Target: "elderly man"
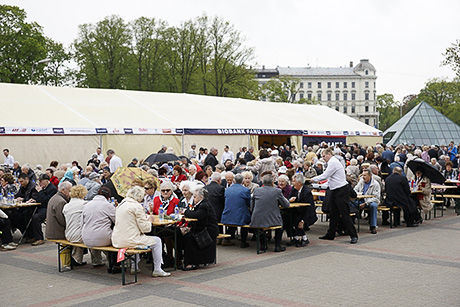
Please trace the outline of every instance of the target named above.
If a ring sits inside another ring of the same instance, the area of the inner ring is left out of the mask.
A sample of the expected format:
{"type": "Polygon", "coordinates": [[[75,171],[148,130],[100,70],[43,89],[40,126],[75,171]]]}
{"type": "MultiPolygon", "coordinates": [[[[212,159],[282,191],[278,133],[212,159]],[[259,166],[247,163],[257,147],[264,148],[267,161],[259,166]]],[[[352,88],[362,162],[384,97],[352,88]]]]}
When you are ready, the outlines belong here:
{"type": "MultiPolygon", "coordinates": [[[[251,221],[251,214],[249,210],[251,195],[250,190],[242,185],[244,178],[240,173],[235,176],[235,184],[231,185],[225,192],[225,205],[221,220],[223,224],[238,225],[248,225],[251,221]]],[[[241,228],[241,242],[240,247],[245,248],[249,246],[247,242],[248,230],[247,228],[241,228]]],[[[235,236],[236,227],[229,227],[227,232],[233,237],[235,236]]]]}
{"type": "Polygon", "coordinates": [[[162,145],[161,149],[157,152],[160,153],[165,153],[167,149],[167,146],[166,145],[162,145]]]}
{"type": "Polygon", "coordinates": [[[69,182],[63,182],[59,184],[58,191],[49,201],[48,206],[46,217],[47,221],[46,228],[46,239],[66,239],[65,235],[65,231],[66,225],[65,218],[62,211],[64,206],[69,202],[70,198],[70,189],[72,188],[72,184],[69,182]]]}
{"type": "Polygon", "coordinates": [[[305,184],[305,177],[301,174],[296,174],[293,179],[293,188],[290,194],[289,201],[292,203],[305,203],[310,205],[291,209],[289,210],[293,210],[292,215],[292,221],[293,225],[290,225],[290,231],[288,235],[293,232],[294,240],[291,244],[297,247],[303,247],[310,243],[304,231],[309,230],[309,226],[313,225],[317,220],[316,211],[313,196],[310,190],[305,184]]]}
{"type": "Polygon", "coordinates": [[[67,164],[62,164],[59,170],[55,171],[54,175],[58,178],[59,181],[63,178],[66,172],[68,167],[67,164]]]}
{"type": "Polygon", "coordinates": [[[109,165],[111,173],[114,173],[119,167],[123,167],[122,160],[117,156],[116,155],[114,150],[110,149],[107,151],[107,155],[110,159],[110,161],[109,165]]]}
{"type": "MultiPolygon", "coordinates": [[[[263,186],[254,190],[251,203],[252,216],[250,226],[257,227],[261,227],[282,226],[283,222],[280,211],[280,206],[284,208],[289,208],[289,202],[283,195],[281,189],[276,188],[273,186],[274,180],[272,175],[268,174],[262,177],[263,186]]],[[[281,242],[283,230],[282,228],[275,230],[275,252],[282,252],[286,250],[285,246],[281,246],[281,242]]],[[[261,242],[264,250],[266,250],[266,244],[265,235],[262,235],[261,242]]]]}
{"type": "Polygon", "coordinates": [[[330,212],[330,221],[329,228],[326,235],[318,238],[325,240],[334,240],[340,218],[341,219],[343,227],[347,230],[351,238],[350,243],[354,244],[358,242],[358,236],[352,220],[349,214],[349,205],[350,193],[347,181],[346,180],[345,169],[337,158],[333,154],[332,150],[329,148],[325,148],[322,152],[322,156],[328,165],[326,171],[321,175],[312,178],[311,181],[316,182],[323,180],[328,179],[329,187],[331,195],[329,200],[331,209],[330,212]]]}
{"type": "Polygon", "coordinates": [[[370,227],[370,231],[373,235],[377,233],[377,208],[379,203],[380,195],[381,191],[379,183],[372,177],[371,171],[367,169],[363,171],[362,177],[357,184],[354,189],[357,194],[368,195],[374,197],[365,198],[365,200],[360,204],[359,208],[363,210],[366,206],[370,210],[369,217],[370,227]]]}
{"type": "Polygon", "coordinates": [[[227,145],[225,145],[224,149],[224,153],[222,154],[221,163],[222,164],[226,164],[224,163],[228,160],[234,161],[234,154],[233,152],[229,150],[229,146],[227,145]]]}
{"type": "Polygon", "coordinates": [[[191,159],[196,157],[197,156],[196,149],[196,145],[195,143],[191,145],[191,148],[188,153],[188,158],[190,158],[191,159]]]}
{"type": "Polygon", "coordinates": [[[32,170],[31,169],[29,164],[26,164],[21,167],[21,172],[27,175],[30,181],[31,181],[35,182],[37,178],[35,172],[32,170]]]}
{"type": "MultiPolygon", "coordinates": [[[[208,191],[208,199],[215,211],[218,223],[222,222],[221,221],[221,217],[225,206],[225,188],[221,184],[221,173],[216,172],[211,175],[211,182],[203,188],[208,191]]],[[[230,245],[234,244],[228,240],[224,242],[218,240],[217,244],[230,245]]],[[[223,231],[222,227],[220,227],[220,233],[224,232],[223,231]]]]}
{"type": "Polygon", "coordinates": [[[3,150],[4,156],[4,165],[6,165],[10,168],[13,168],[14,166],[14,157],[9,153],[9,149],[5,149],[3,150]]]}
{"type": "Polygon", "coordinates": [[[204,161],[204,165],[205,167],[209,165],[210,166],[212,167],[212,171],[214,172],[217,169],[215,168],[218,163],[217,157],[218,153],[218,149],[214,147],[211,147],[210,152],[206,157],[206,158],[204,161]]]}
{"type": "Polygon", "coordinates": [[[245,161],[248,162],[249,162],[255,159],[255,158],[254,154],[253,156],[254,148],[253,146],[250,146],[248,150],[248,151],[245,152],[244,157],[245,161]]]}
{"type": "MultiPolygon", "coordinates": [[[[406,227],[417,227],[422,220],[418,211],[416,205],[414,201],[411,197],[411,193],[409,185],[406,177],[402,175],[402,169],[399,167],[395,167],[392,174],[385,179],[386,194],[385,205],[391,209],[395,206],[402,208],[404,211],[404,216],[406,223],[406,227]]],[[[389,224],[385,217],[384,219],[385,224],[389,224]]],[[[395,215],[396,224],[398,219],[395,215]]]]}
{"type": "Polygon", "coordinates": [[[21,172],[21,168],[20,165],[18,161],[15,161],[13,165],[13,169],[12,170],[13,176],[17,178],[21,172]]]}
{"type": "Polygon", "coordinates": [[[234,176],[233,172],[229,171],[228,170],[225,174],[225,181],[222,181],[221,184],[225,189],[229,188],[234,182],[234,176]]]}
{"type": "Polygon", "coordinates": [[[57,189],[55,185],[50,183],[50,177],[46,174],[42,174],[39,178],[39,184],[35,188],[38,193],[38,197],[37,201],[41,203],[36,212],[33,216],[31,225],[32,235],[35,241],[31,245],[36,246],[44,244],[44,239],[42,229],[42,223],[44,222],[47,215],[47,209],[50,199],[57,193],[57,189]]]}

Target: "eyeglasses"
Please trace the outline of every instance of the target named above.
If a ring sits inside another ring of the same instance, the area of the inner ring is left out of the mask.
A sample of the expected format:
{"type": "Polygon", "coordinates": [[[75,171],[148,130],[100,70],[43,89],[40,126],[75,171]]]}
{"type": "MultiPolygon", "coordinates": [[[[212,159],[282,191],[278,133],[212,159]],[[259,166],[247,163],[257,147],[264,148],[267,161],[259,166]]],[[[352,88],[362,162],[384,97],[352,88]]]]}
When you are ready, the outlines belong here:
{"type": "Polygon", "coordinates": [[[153,188],[154,187],[144,187],[145,190],[149,190],[153,188]]]}
{"type": "Polygon", "coordinates": [[[169,192],[172,190],[168,189],[166,190],[161,190],[161,192],[166,192],[164,193],[169,192]]]}

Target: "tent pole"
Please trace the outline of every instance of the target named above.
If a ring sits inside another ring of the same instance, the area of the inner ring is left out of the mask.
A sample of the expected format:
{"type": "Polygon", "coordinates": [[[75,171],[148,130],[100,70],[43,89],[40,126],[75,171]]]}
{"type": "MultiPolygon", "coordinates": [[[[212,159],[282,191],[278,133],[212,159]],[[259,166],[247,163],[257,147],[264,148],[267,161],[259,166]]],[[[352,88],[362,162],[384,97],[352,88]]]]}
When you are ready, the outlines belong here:
{"type": "Polygon", "coordinates": [[[185,155],[184,150],[184,134],[182,134],[181,137],[181,141],[182,155],[185,155]]]}
{"type": "Polygon", "coordinates": [[[103,151],[103,144],[102,139],[102,135],[99,135],[100,140],[98,141],[100,141],[99,148],[100,146],[103,151]]]}

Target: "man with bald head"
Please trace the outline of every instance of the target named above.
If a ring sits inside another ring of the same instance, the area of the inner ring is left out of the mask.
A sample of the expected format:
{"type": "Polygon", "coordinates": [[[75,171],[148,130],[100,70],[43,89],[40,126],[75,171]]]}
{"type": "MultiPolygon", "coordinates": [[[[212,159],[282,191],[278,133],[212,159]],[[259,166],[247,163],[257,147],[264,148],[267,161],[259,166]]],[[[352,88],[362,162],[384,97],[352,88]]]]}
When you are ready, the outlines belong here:
{"type": "Polygon", "coordinates": [[[234,173],[229,171],[225,173],[225,181],[222,181],[221,184],[225,189],[229,188],[234,182],[234,173]]]}

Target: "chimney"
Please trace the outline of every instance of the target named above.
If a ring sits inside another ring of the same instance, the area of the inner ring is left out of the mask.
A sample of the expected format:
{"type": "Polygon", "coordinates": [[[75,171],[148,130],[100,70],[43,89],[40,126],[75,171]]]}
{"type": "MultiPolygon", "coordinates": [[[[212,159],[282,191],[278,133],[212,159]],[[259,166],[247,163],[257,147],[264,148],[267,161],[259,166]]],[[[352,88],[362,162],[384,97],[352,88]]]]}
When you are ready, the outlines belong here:
{"type": "Polygon", "coordinates": [[[350,61],[350,66],[352,69],[353,65],[353,61],[350,61]]]}
{"type": "Polygon", "coordinates": [[[262,69],[265,70],[265,65],[264,66],[263,64],[262,69]]]}

